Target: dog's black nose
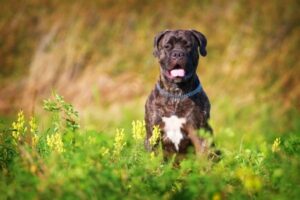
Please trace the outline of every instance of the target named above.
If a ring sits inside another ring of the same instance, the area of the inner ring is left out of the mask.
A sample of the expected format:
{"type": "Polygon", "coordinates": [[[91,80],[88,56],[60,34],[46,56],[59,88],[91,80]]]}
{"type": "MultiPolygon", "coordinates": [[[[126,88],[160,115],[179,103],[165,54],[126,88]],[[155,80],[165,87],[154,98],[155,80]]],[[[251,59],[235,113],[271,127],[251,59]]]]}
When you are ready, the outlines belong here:
{"type": "Polygon", "coordinates": [[[185,55],[185,53],[183,51],[175,50],[171,52],[171,58],[174,59],[182,59],[185,55]]]}

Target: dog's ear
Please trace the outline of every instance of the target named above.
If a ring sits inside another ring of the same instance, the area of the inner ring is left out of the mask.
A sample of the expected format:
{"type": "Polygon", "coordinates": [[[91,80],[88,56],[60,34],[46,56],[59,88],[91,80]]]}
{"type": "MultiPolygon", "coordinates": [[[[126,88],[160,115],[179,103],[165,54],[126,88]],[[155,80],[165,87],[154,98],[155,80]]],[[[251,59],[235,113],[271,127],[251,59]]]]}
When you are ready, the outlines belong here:
{"type": "Polygon", "coordinates": [[[202,33],[195,30],[190,30],[194,37],[196,38],[199,45],[199,51],[202,56],[206,56],[207,52],[206,50],[207,40],[206,38],[202,33]]]}
{"type": "Polygon", "coordinates": [[[158,58],[159,52],[158,46],[160,41],[166,33],[170,31],[170,30],[167,29],[167,30],[160,32],[155,36],[154,41],[154,49],[153,54],[156,58],[157,56],[158,58]]]}

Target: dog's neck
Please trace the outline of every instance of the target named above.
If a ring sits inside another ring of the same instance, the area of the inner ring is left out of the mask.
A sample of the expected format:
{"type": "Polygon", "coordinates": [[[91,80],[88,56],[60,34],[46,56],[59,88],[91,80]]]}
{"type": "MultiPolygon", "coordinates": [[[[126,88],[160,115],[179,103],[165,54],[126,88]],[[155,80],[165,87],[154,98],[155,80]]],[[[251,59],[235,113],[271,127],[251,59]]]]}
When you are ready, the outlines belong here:
{"type": "Polygon", "coordinates": [[[198,76],[195,74],[187,80],[184,81],[179,83],[175,83],[168,80],[162,75],[160,77],[158,83],[160,87],[161,88],[167,92],[174,95],[183,95],[189,93],[194,90],[199,86],[200,82],[198,76]]]}

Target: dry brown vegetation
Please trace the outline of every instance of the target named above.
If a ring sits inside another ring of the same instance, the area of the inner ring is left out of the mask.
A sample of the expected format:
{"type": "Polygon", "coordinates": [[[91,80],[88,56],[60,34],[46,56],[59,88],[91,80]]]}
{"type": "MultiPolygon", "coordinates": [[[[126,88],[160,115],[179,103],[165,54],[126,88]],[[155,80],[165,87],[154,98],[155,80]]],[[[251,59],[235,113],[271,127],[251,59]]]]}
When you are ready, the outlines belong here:
{"type": "Polygon", "coordinates": [[[208,37],[208,55],[200,61],[199,73],[202,81],[217,110],[229,102],[239,110],[257,104],[267,104],[276,107],[277,115],[281,115],[292,108],[299,107],[300,90],[299,85],[300,66],[298,57],[299,51],[299,4],[296,0],[262,2],[258,0],[248,1],[194,1],[166,1],[162,5],[161,1],[140,1],[136,0],[124,1],[38,1],[32,0],[22,3],[15,1],[3,1],[0,10],[0,60],[1,72],[0,110],[5,113],[22,107],[31,112],[40,100],[48,96],[52,90],[56,90],[82,109],[104,109],[116,110],[125,103],[141,105],[158,75],[158,65],[152,54],[152,39],[157,32],[169,28],[193,28],[201,31],[208,37]]]}

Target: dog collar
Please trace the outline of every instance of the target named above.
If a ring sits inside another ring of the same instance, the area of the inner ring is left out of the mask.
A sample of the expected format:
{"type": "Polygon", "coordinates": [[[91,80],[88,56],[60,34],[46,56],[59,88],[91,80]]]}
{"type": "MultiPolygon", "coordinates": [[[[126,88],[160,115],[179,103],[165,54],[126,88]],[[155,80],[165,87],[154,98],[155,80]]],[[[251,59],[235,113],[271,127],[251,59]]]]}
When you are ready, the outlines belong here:
{"type": "Polygon", "coordinates": [[[196,89],[188,93],[182,95],[178,95],[172,94],[168,92],[160,87],[159,82],[158,84],[157,82],[156,87],[160,93],[164,96],[172,98],[183,99],[193,96],[196,94],[201,92],[202,91],[202,87],[200,83],[199,84],[196,89]]]}

